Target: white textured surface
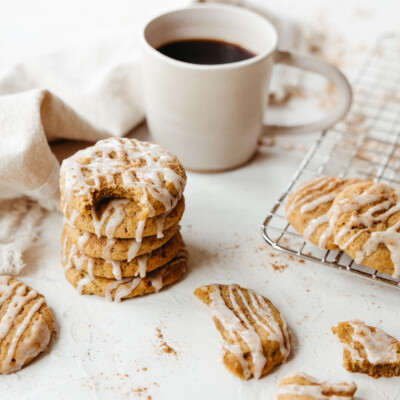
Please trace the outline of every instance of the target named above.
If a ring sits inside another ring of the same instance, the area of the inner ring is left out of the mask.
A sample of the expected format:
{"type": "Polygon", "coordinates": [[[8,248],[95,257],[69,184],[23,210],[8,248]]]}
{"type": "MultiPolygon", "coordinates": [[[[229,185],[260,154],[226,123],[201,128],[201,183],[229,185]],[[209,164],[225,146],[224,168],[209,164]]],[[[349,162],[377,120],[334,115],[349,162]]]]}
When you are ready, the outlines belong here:
{"type": "Polygon", "coordinates": [[[21,279],[45,295],[56,319],[59,332],[46,355],[20,372],[0,379],[0,399],[101,399],[146,398],[145,393],[155,399],[215,399],[219,398],[242,399],[274,399],[278,382],[284,375],[301,370],[320,379],[355,380],[359,386],[358,398],[372,400],[400,398],[400,378],[375,380],[366,376],[349,374],[341,366],[341,347],[329,328],[339,321],[357,318],[382,328],[392,335],[400,337],[400,321],[397,317],[400,291],[367,282],[310,263],[301,263],[283,256],[271,257],[272,252],[262,240],[258,228],[265,215],[298,163],[298,158],[284,157],[273,151],[260,154],[249,166],[229,173],[210,175],[189,173],[186,193],[187,208],[182,224],[183,235],[189,248],[190,266],[184,280],[161,293],[116,304],[106,302],[103,298],[79,296],[63,278],[58,255],[62,221],[61,215],[53,213],[45,220],[42,244],[38,244],[29,256],[29,264],[21,279]],[[211,282],[236,283],[253,289],[270,298],[286,318],[293,334],[294,352],[287,363],[259,381],[242,382],[225,370],[220,358],[222,342],[204,306],[192,293],[197,286],[211,282]],[[162,352],[156,330],[159,326],[167,343],[176,350],[178,356],[162,352]],[[273,270],[272,263],[288,266],[281,272],[273,270]],[[137,392],[141,388],[147,388],[146,392],[137,392]]]}
{"type": "MultiPolygon", "coordinates": [[[[399,301],[400,291],[371,283],[310,263],[303,263],[281,256],[274,257],[260,236],[259,225],[293,173],[303,155],[303,148],[314,136],[306,135],[300,139],[278,138],[276,146],[267,149],[250,164],[238,170],[222,174],[206,175],[189,173],[186,192],[187,208],[182,224],[183,235],[189,248],[190,262],[189,270],[183,281],[157,294],[116,304],[106,302],[103,298],[79,296],[63,277],[59,257],[59,239],[62,227],[62,216],[56,213],[50,214],[43,222],[42,239],[27,256],[27,265],[20,279],[45,295],[55,317],[58,333],[47,352],[28,367],[17,373],[0,377],[0,400],[67,399],[85,400],[144,399],[150,396],[154,399],[275,399],[278,381],[285,375],[301,370],[319,379],[342,380],[355,380],[358,385],[357,400],[395,400],[400,398],[400,378],[374,380],[366,376],[347,373],[341,366],[342,348],[330,331],[331,326],[342,320],[358,318],[372,325],[376,325],[400,339],[399,301]],[[271,299],[285,317],[292,331],[294,350],[287,363],[260,380],[243,382],[226,371],[220,359],[222,342],[207,313],[206,307],[191,294],[197,286],[211,282],[239,284],[257,291],[271,299]],[[162,352],[156,328],[160,328],[166,342],[176,350],[176,356],[162,352]],[[275,264],[288,266],[280,272],[271,267],[275,264]]],[[[278,7],[311,21],[327,20],[330,32],[346,38],[348,44],[342,65],[351,72],[357,68],[362,45],[368,45],[379,33],[394,27],[399,14],[394,1],[389,1],[379,8],[376,1],[298,2],[285,0],[278,7]],[[319,17],[319,9],[325,10],[324,17],[319,17]]],[[[296,101],[288,107],[293,111],[296,101]]],[[[317,114],[311,111],[305,116],[317,114]]]]}

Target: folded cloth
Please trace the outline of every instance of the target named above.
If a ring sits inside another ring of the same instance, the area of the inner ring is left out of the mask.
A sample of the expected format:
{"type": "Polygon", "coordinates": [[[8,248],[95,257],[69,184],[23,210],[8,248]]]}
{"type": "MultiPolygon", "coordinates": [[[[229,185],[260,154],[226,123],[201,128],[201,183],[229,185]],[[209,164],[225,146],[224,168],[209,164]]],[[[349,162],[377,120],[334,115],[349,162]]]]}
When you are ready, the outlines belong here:
{"type": "MultiPolygon", "coordinates": [[[[110,10],[108,1],[104,0],[93,3],[95,8],[85,2],[58,4],[56,13],[53,1],[43,0],[32,8],[29,2],[15,4],[12,0],[6,0],[0,4],[0,36],[2,40],[0,51],[0,272],[18,274],[23,266],[22,255],[37,235],[37,226],[40,222],[41,208],[27,199],[35,200],[47,210],[57,209],[59,197],[58,186],[59,164],[48,143],[58,139],[94,141],[110,136],[123,136],[144,120],[140,86],[138,32],[144,21],[168,8],[176,8],[191,4],[193,0],[174,0],[167,4],[159,0],[137,3],[126,0],[118,0],[110,10]],[[16,229],[22,220],[25,226],[24,230],[16,229]],[[17,202],[1,200],[10,198],[21,198],[17,202]],[[28,12],[27,19],[22,17],[23,12],[28,12]]],[[[255,0],[241,1],[230,0],[221,2],[250,7],[271,19],[284,39],[282,47],[298,46],[290,41],[300,36],[288,28],[294,25],[283,22],[263,7],[262,2],[255,0]]]]}

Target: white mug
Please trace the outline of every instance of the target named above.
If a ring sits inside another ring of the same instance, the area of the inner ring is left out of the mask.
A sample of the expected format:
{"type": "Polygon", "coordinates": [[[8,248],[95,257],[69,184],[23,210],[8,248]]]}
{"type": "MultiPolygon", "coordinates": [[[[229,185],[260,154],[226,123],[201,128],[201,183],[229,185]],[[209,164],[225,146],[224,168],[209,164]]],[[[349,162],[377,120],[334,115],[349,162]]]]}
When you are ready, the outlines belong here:
{"type": "Polygon", "coordinates": [[[258,14],[240,7],[217,4],[201,4],[169,12],[153,19],[145,26],[141,37],[142,51],[142,76],[145,111],[150,132],[155,141],[177,155],[187,169],[201,171],[220,171],[237,167],[247,162],[254,155],[263,127],[263,119],[268,100],[268,90],[274,63],[282,63],[322,74],[335,84],[341,97],[337,107],[320,121],[298,126],[276,126],[268,128],[276,133],[317,131],[327,128],[343,117],[351,104],[351,88],[343,74],[333,66],[311,56],[277,50],[277,31],[267,19],[258,14]],[[213,39],[235,44],[252,52],[255,56],[246,60],[227,64],[201,65],[179,61],[162,54],[157,49],[164,44],[185,39],[213,39]]]}

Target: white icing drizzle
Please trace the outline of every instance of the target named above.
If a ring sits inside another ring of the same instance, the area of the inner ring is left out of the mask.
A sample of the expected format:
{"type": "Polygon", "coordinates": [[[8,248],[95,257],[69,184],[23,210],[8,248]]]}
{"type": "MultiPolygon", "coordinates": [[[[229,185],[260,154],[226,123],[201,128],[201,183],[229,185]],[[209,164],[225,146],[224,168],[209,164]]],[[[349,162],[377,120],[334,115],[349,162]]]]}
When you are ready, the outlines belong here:
{"type": "MultiPolygon", "coordinates": [[[[318,227],[325,223],[329,222],[328,214],[324,214],[316,218],[311,220],[307,226],[303,233],[303,237],[309,241],[312,235],[318,227]]],[[[328,240],[332,235],[332,231],[328,225],[324,232],[320,235],[319,244],[320,247],[325,248],[325,246],[328,240]]]]}
{"type": "Polygon", "coordinates": [[[318,381],[314,378],[302,373],[297,373],[289,377],[302,377],[310,382],[306,384],[294,384],[290,383],[279,386],[278,391],[278,395],[285,395],[308,396],[316,400],[348,400],[353,398],[353,394],[357,388],[354,382],[348,383],[333,384],[325,382],[318,381]],[[331,395],[327,395],[323,393],[335,393],[331,395]],[[345,393],[341,395],[337,393],[345,393]]]}
{"type": "Polygon", "coordinates": [[[102,252],[102,258],[105,260],[110,261],[111,259],[111,253],[114,246],[116,242],[115,239],[108,239],[105,246],[103,247],[102,252]]]}
{"type": "Polygon", "coordinates": [[[85,286],[94,280],[93,270],[94,266],[94,261],[91,257],[85,256],[81,253],[79,251],[78,247],[72,242],[69,254],[66,258],[64,269],[67,270],[73,267],[80,271],[82,271],[85,261],[87,268],[87,274],[81,279],[77,283],[76,289],[81,295],[85,286]]]}
{"type": "Polygon", "coordinates": [[[148,262],[152,254],[152,252],[141,255],[141,256],[138,257],[137,262],[138,260],[138,275],[142,278],[144,278],[145,277],[147,272],[148,262]]]}
{"type": "Polygon", "coordinates": [[[67,221],[69,225],[75,228],[76,226],[75,224],[76,220],[80,215],[80,213],[78,211],[71,207],[71,214],[69,218],[67,218],[67,221]]]}
{"type": "Polygon", "coordinates": [[[94,268],[94,262],[93,258],[88,257],[87,262],[87,273],[90,277],[94,278],[93,270],[94,268]]]}
{"type": "MultiPolygon", "coordinates": [[[[338,179],[333,177],[321,177],[313,179],[305,183],[298,188],[298,192],[294,196],[290,205],[287,210],[288,214],[292,212],[295,208],[307,202],[317,194],[316,191],[320,190],[326,183],[327,186],[322,193],[325,192],[329,192],[338,184],[338,179]],[[308,191],[312,192],[304,196],[302,190],[307,188],[308,191]]],[[[315,208],[319,205],[317,204],[315,208]]]]}
{"type": "Polygon", "coordinates": [[[272,310],[262,296],[261,296],[255,292],[249,290],[249,294],[253,307],[256,311],[255,315],[256,319],[256,323],[260,325],[265,330],[269,333],[268,339],[272,341],[278,342],[281,354],[282,354],[285,361],[290,353],[291,348],[289,334],[287,324],[281,314],[280,316],[282,321],[283,329],[281,329],[279,324],[273,316],[272,310]],[[266,325],[261,319],[261,318],[268,323],[266,325]],[[258,303],[261,304],[262,307],[259,307],[258,303]]]}
{"type": "Polygon", "coordinates": [[[51,334],[48,325],[40,313],[38,317],[32,322],[31,335],[21,339],[18,343],[18,347],[16,349],[15,354],[12,358],[16,359],[13,369],[15,371],[20,369],[24,365],[27,360],[35,357],[41,352],[45,349],[50,340],[51,334]]]}
{"type": "MultiPolygon", "coordinates": [[[[10,344],[1,366],[1,373],[9,373],[20,369],[27,360],[34,357],[46,347],[50,338],[50,332],[46,323],[41,315],[33,322],[31,334],[20,342],[21,338],[28,327],[34,315],[40,308],[45,301],[42,296],[32,306],[22,321],[16,329],[10,341],[10,344]],[[14,365],[10,364],[14,359],[14,365]]],[[[27,293],[28,288],[23,284],[19,286],[14,293],[14,290],[20,282],[9,283],[11,276],[0,276],[0,307],[11,298],[6,310],[0,321],[0,340],[4,339],[10,331],[13,325],[15,320],[25,305],[30,301],[38,298],[38,293],[32,289],[27,293]]]]}
{"type": "Polygon", "coordinates": [[[83,251],[90,237],[90,233],[85,231],[82,231],[80,236],[79,237],[77,242],[77,246],[79,250],[83,251]]]}
{"type": "Polygon", "coordinates": [[[159,239],[164,237],[163,231],[166,218],[172,211],[172,209],[162,214],[158,217],[156,221],[157,227],[157,238],[159,238],[159,239]]]}
{"type": "Polygon", "coordinates": [[[334,192],[329,193],[318,198],[305,204],[300,208],[300,212],[303,214],[307,212],[310,212],[315,210],[318,206],[327,202],[330,202],[334,200],[337,195],[337,191],[332,191],[334,192]]]}
{"type": "Polygon", "coordinates": [[[129,280],[129,278],[125,278],[118,281],[112,281],[108,284],[106,289],[105,292],[105,297],[107,301],[113,301],[114,299],[112,295],[112,291],[118,287],[118,285],[119,285],[129,280]]]}
{"type": "Polygon", "coordinates": [[[94,277],[89,275],[85,275],[82,279],[80,279],[77,283],[76,289],[79,294],[82,295],[84,289],[86,285],[87,285],[94,280],[94,277]]]}
{"type": "Polygon", "coordinates": [[[119,286],[118,287],[114,296],[114,302],[121,302],[121,299],[127,296],[132,293],[141,282],[143,278],[133,278],[129,283],[125,283],[119,286]]]}
{"type": "Polygon", "coordinates": [[[142,243],[135,240],[132,240],[129,247],[128,251],[127,260],[129,262],[133,260],[137,255],[141,247],[142,243]]]}
{"type": "MultiPolygon", "coordinates": [[[[354,331],[351,335],[353,342],[359,342],[363,347],[367,356],[367,361],[372,364],[376,365],[397,362],[400,358],[400,353],[398,354],[396,345],[397,341],[382,330],[376,327],[374,333],[364,322],[355,320],[348,323],[353,327],[354,331]]],[[[346,347],[350,352],[353,358],[357,361],[364,361],[364,359],[352,343],[346,347]]]]}
{"type": "Polygon", "coordinates": [[[124,278],[120,280],[112,281],[108,284],[105,292],[105,296],[108,301],[121,302],[122,299],[132,293],[135,288],[139,285],[143,278],[136,277],[138,278],[124,278]],[[114,296],[113,296],[112,292],[116,289],[114,296]]]}
{"type": "MultiPolygon", "coordinates": [[[[8,333],[12,326],[16,317],[20,312],[26,303],[38,296],[38,294],[36,291],[32,290],[27,293],[27,287],[24,285],[20,285],[17,289],[10,303],[7,308],[6,312],[1,319],[0,324],[0,340],[4,339],[8,333]]],[[[2,291],[3,285],[0,285],[0,291],[2,291]]]]}
{"type": "MultiPolygon", "coordinates": [[[[117,280],[111,280],[107,286],[105,292],[105,298],[109,301],[120,302],[124,298],[130,295],[139,285],[144,278],[148,279],[157,293],[163,286],[163,277],[166,269],[162,268],[158,271],[153,272],[146,277],[147,265],[147,261],[145,261],[146,268],[140,271],[140,277],[130,277],[117,280]],[[116,289],[114,296],[112,292],[116,289]],[[144,275],[142,275],[144,271],[144,275]]],[[[177,263],[183,262],[181,261],[187,258],[187,252],[184,248],[179,250],[177,256],[165,266],[169,268],[177,263]]],[[[151,256],[146,254],[146,258],[148,259],[151,256]]],[[[139,271],[141,268],[139,265],[139,271]]]]}
{"type": "MultiPolygon", "coordinates": [[[[247,318],[242,308],[237,302],[232,289],[236,289],[236,291],[244,302],[246,309],[251,310],[243,294],[239,288],[232,285],[230,285],[229,290],[229,297],[233,307],[237,314],[239,318],[245,326],[246,330],[245,332],[252,331],[252,334],[250,335],[245,334],[246,338],[244,340],[248,345],[251,350],[251,354],[253,362],[254,372],[254,376],[258,379],[261,375],[264,367],[267,361],[264,352],[261,340],[257,332],[253,327],[250,322],[247,318]]],[[[233,338],[237,332],[232,332],[233,338]]]]}
{"type": "MultiPolygon", "coordinates": [[[[303,191],[295,196],[291,205],[288,211],[289,212],[299,205],[303,204],[300,209],[301,214],[314,211],[320,204],[328,203],[332,203],[340,191],[344,189],[347,186],[358,182],[358,179],[342,179],[334,177],[325,177],[323,178],[319,178],[306,182],[300,186],[298,190],[307,188],[306,192],[303,191]],[[317,196],[314,200],[310,199],[317,196]],[[322,189],[325,184],[327,186],[322,189]],[[307,193],[307,191],[311,191],[311,193],[307,193]]],[[[321,248],[325,248],[328,241],[333,235],[331,226],[329,224],[330,209],[324,214],[319,216],[309,221],[308,225],[304,228],[303,236],[308,240],[310,240],[315,231],[322,225],[326,224],[325,228],[320,234],[318,244],[321,248]]]]}
{"type": "Polygon", "coordinates": [[[9,366],[13,358],[15,351],[17,345],[19,340],[27,328],[31,321],[34,315],[40,308],[45,301],[43,297],[42,297],[32,306],[28,313],[25,317],[23,321],[18,327],[12,339],[9,347],[7,353],[6,357],[3,362],[3,368],[9,366]]]}
{"type": "Polygon", "coordinates": [[[140,220],[138,223],[137,227],[136,232],[135,238],[137,242],[141,243],[142,242],[143,234],[146,223],[147,220],[140,220]]]}
{"type": "Polygon", "coordinates": [[[228,333],[231,340],[224,343],[224,349],[234,354],[238,360],[242,367],[243,373],[246,379],[250,378],[251,374],[248,363],[241,348],[238,336],[245,342],[250,349],[254,368],[254,376],[258,379],[261,375],[266,362],[264,352],[260,338],[255,329],[247,318],[242,308],[237,302],[234,295],[234,289],[242,300],[244,305],[254,321],[269,333],[271,339],[278,342],[285,358],[290,350],[289,339],[285,324],[284,340],[278,323],[274,319],[270,309],[262,297],[249,289],[248,291],[253,307],[249,305],[241,288],[236,285],[228,285],[229,298],[232,304],[233,311],[227,306],[221,294],[220,285],[210,285],[215,290],[209,294],[211,302],[209,309],[212,317],[217,319],[228,333]]]}
{"type": "Polygon", "coordinates": [[[93,228],[97,236],[101,238],[102,231],[105,227],[105,236],[110,239],[113,238],[116,230],[126,217],[125,208],[128,204],[130,200],[122,199],[114,199],[109,201],[107,205],[100,216],[100,217],[97,216],[96,207],[92,206],[91,211],[93,228]]]}
{"type": "Polygon", "coordinates": [[[161,271],[157,271],[149,278],[151,283],[154,288],[156,293],[160,291],[163,286],[163,274],[161,271]]]}
{"type": "Polygon", "coordinates": [[[6,301],[7,301],[12,294],[14,289],[18,284],[16,280],[13,284],[9,284],[9,280],[11,279],[11,276],[7,275],[2,275],[4,276],[0,276],[0,306],[6,301]]]}
{"type": "Polygon", "coordinates": [[[115,279],[120,280],[121,278],[122,273],[121,270],[121,261],[110,260],[110,261],[112,265],[112,271],[115,278],[115,279]]]}
{"type": "MultiPolygon", "coordinates": [[[[343,187],[341,183],[346,182],[338,178],[332,177],[320,177],[306,182],[298,188],[298,191],[302,190],[303,191],[295,195],[291,204],[288,210],[288,214],[297,207],[302,204],[300,211],[302,214],[314,211],[319,206],[324,203],[333,202],[338,193],[343,187]],[[307,194],[303,192],[304,188],[312,192],[307,194]],[[320,189],[325,185],[327,185],[325,189],[320,189]],[[318,197],[313,200],[310,200],[317,195],[318,197]],[[318,190],[322,190],[319,193],[318,190]]],[[[329,209],[328,212],[314,219],[310,220],[303,233],[304,238],[310,240],[313,234],[320,225],[327,224],[325,229],[321,234],[318,243],[320,247],[325,248],[327,242],[332,236],[332,231],[328,224],[329,220],[328,215],[329,209]]],[[[355,180],[349,180],[349,183],[353,183],[355,180]]]]}
{"type": "Polygon", "coordinates": [[[115,232],[118,227],[124,220],[126,216],[125,209],[126,204],[127,206],[127,201],[123,200],[111,200],[114,204],[113,211],[109,218],[106,226],[105,231],[107,238],[111,238],[114,237],[115,232]]]}
{"type": "MultiPolygon", "coordinates": [[[[360,195],[355,195],[349,199],[345,199],[333,205],[329,214],[330,224],[332,230],[342,214],[356,211],[358,215],[352,215],[348,223],[338,231],[335,237],[335,243],[339,245],[342,250],[347,249],[349,245],[364,232],[368,231],[373,225],[382,222],[386,222],[390,216],[400,211],[400,190],[395,190],[383,183],[375,183],[360,195]],[[343,244],[340,240],[352,230],[352,227],[358,227],[363,226],[358,232],[354,234],[343,244]],[[362,213],[359,211],[365,206],[377,202],[379,202],[362,213]],[[384,211],[376,216],[374,214],[384,211]]],[[[355,262],[362,263],[364,259],[376,251],[380,243],[384,244],[390,252],[394,270],[393,277],[400,278],[400,234],[397,229],[400,229],[400,220],[390,227],[383,231],[368,232],[370,236],[363,246],[362,250],[356,253],[355,262]]]]}
{"type": "MultiPolygon", "coordinates": [[[[236,336],[236,332],[242,336],[242,338],[247,344],[252,351],[251,345],[253,344],[253,340],[247,338],[248,334],[242,332],[248,331],[250,336],[252,335],[251,331],[244,328],[239,320],[233,312],[226,305],[221,295],[220,289],[218,285],[212,285],[214,291],[210,295],[211,302],[209,309],[212,316],[218,319],[228,333],[232,343],[225,342],[223,348],[226,351],[233,353],[241,365],[243,373],[246,379],[250,379],[251,375],[248,363],[244,357],[243,351],[236,336]],[[248,339],[248,344],[246,339],[248,339]]],[[[255,353],[259,353],[258,349],[256,349],[255,353]]]]}
{"type": "Polygon", "coordinates": [[[90,200],[93,193],[101,189],[100,180],[106,181],[108,186],[115,187],[115,176],[120,176],[126,189],[138,190],[139,197],[137,201],[147,208],[150,216],[154,216],[154,210],[149,201],[148,194],[164,205],[166,212],[174,207],[183,192],[186,180],[171,169],[170,165],[176,163],[176,158],[159,146],[154,144],[139,141],[135,139],[121,138],[111,138],[98,142],[93,146],[77,152],[62,163],[61,172],[65,180],[64,194],[68,203],[72,193],[90,200]],[[172,183],[178,193],[174,196],[168,191],[167,186],[172,183]],[[83,169],[86,173],[87,179],[83,173],[83,169]]]}

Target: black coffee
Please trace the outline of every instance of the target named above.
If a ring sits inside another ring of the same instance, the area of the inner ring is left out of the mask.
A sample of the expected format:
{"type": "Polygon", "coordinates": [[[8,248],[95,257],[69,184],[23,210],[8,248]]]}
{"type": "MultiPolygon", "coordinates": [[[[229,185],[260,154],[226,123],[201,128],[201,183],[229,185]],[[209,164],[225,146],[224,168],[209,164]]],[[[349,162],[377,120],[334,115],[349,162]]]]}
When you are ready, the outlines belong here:
{"type": "Polygon", "coordinates": [[[177,60],[189,63],[207,65],[233,63],[251,58],[255,56],[253,53],[237,45],[222,41],[205,39],[191,39],[187,40],[177,41],[168,43],[158,48],[161,53],[176,60],[177,60]]]}

